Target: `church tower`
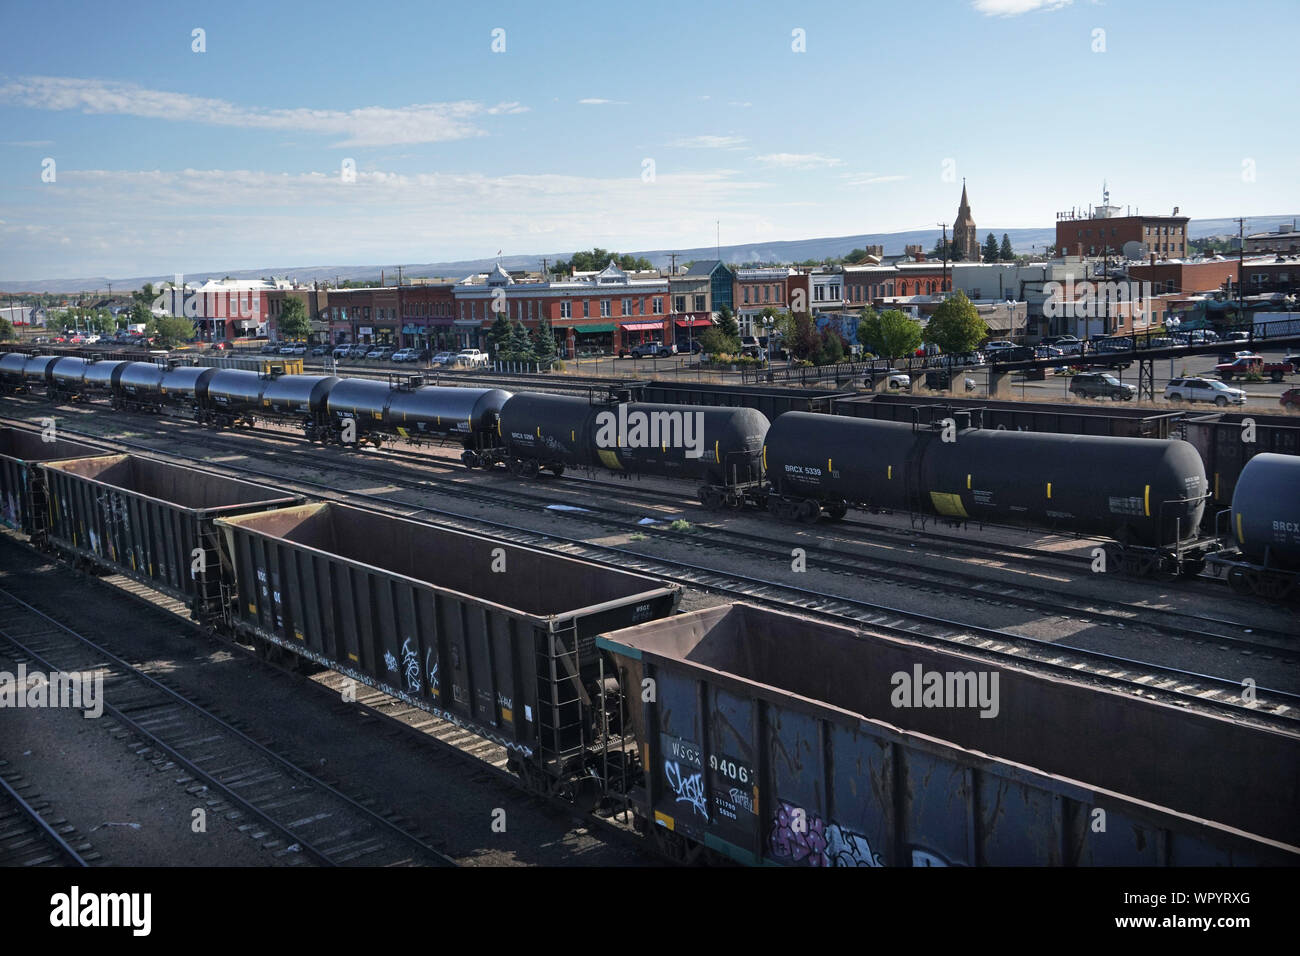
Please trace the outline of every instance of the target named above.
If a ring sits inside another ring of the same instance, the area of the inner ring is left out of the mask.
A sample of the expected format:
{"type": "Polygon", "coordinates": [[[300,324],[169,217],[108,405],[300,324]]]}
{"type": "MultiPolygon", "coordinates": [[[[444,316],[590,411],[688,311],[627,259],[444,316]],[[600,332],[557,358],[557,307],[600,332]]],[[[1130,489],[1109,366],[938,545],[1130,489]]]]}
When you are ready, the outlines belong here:
{"type": "Polygon", "coordinates": [[[968,201],[965,180],[963,178],[963,189],[957,218],[954,224],[952,246],[957,256],[964,261],[979,262],[981,258],[981,248],[977,235],[976,225],[973,219],[968,201]]]}

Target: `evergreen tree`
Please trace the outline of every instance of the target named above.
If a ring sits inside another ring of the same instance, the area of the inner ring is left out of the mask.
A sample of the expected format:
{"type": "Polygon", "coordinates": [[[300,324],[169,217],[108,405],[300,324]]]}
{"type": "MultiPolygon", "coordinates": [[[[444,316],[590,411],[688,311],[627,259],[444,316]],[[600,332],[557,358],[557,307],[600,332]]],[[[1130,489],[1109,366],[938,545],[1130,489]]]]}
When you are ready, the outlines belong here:
{"type": "Polygon", "coordinates": [[[1014,261],[1015,255],[1009,238],[1009,234],[1005,233],[1002,238],[999,257],[1001,261],[1008,262],[1014,261]]]}
{"type": "Polygon", "coordinates": [[[487,340],[490,356],[494,359],[501,357],[501,353],[508,350],[512,333],[510,324],[504,313],[498,313],[496,318],[487,336],[487,340]]]}
{"type": "Polygon", "coordinates": [[[512,328],[507,349],[507,361],[531,361],[535,359],[531,337],[527,329],[520,323],[516,323],[512,328]]]}
{"type": "Polygon", "coordinates": [[[8,319],[4,317],[0,317],[0,341],[15,340],[16,336],[14,327],[8,319]]]}
{"type": "Polygon", "coordinates": [[[720,307],[718,314],[717,326],[721,331],[724,336],[730,339],[734,339],[739,343],[740,333],[738,323],[731,308],[725,304],[720,307]]]}
{"type": "Polygon", "coordinates": [[[982,257],[984,262],[994,262],[998,261],[999,255],[999,247],[994,234],[990,232],[987,236],[983,249],[982,257]]]}
{"type": "Polygon", "coordinates": [[[555,358],[557,353],[555,337],[549,319],[542,318],[532,334],[532,343],[533,353],[537,361],[548,368],[555,358]]]}

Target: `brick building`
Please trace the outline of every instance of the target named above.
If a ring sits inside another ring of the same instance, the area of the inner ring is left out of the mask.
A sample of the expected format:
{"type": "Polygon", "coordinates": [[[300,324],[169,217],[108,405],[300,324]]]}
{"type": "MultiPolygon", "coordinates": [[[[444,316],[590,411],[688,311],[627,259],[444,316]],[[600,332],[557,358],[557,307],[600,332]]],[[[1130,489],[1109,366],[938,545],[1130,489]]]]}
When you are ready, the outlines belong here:
{"type": "Polygon", "coordinates": [[[1190,217],[1179,216],[1177,207],[1171,216],[1118,215],[1121,207],[1109,205],[1107,192],[1102,206],[1088,208],[1086,212],[1075,210],[1057,213],[1056,232],[1057,256],[1122,256],[1127,243],[1134,242],[1146,246],[1141,255],[1154,255],[1157,259],[1182,258],[1188,254],[1187,226],[1190,217]]]}
{"type": "Polygon", "coordinates": [[[1129,266],[1127,271],[1130,279],[1143,282],[1150,282],[1153,290],[1156,294],[1211,292],[1237,285],[1238,263],[1235,259],[1215,259],[1169,262],[1158,262],[1154,258],[1150,263],[1129,266]]]}
{"type": "Polygon", "coordinates": [[[532,330],[543,319],[549,320],[562,355],[572,357],[583,351],[615,352],[637,341],[671,342],[674,334],[669,309],[669,280],[665,277],[628,274],[611,261],[601,272],[554,281],[519,282],[498,265],[492,272],[467,277],[454,286],[455,310],[454,325],[466,347],[480,347],[498,312],[532,330]]]}
{"type": "MultiPolygon", "coordinates": [[[[794,270],[786,267],[757,269],[740,269],[735,274],[733,289],[734,307],[741,334],[746,336],[763,334],[763,330],[755,320],[765,308],[771,307],[779,311],[789,310],[790,278],[800,275],[794,270]]],[[[806,297],[808,293],[806,275],[795,284],[802,288],[806,297]]]]}

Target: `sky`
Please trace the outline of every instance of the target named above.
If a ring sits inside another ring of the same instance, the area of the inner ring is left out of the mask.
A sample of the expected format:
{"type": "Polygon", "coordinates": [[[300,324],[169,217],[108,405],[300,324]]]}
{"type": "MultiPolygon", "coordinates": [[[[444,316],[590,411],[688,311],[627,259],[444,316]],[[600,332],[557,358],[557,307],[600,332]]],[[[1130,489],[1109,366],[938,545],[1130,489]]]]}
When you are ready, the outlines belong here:
{"type": "Polygon", "coordinates": [[[415,263],[602,247],[630,251],[729,244],[932,228],[954,219],[964,177],[979,230],[1052,226],[1057,211],[1099,202],[1104,179],[1113,203],[1196,218],[1288,214],[1300,211],[1300,131],[1295,120],[1294,40],[1300,17],[1296,0],[962,0],[840,2],[485,3],[399,2],[0,2],[0,280],[146,275],[301,266],[415,263]]]}

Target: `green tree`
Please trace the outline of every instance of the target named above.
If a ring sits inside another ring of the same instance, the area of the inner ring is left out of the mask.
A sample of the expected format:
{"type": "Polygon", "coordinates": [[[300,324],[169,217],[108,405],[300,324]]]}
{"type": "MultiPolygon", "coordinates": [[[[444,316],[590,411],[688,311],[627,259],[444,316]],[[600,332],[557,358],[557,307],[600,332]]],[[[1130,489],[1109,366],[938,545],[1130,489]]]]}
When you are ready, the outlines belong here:
{"type": "Polygon", "coordinates": [[[805,313],[799,313],[794,316],[794,331],[787,341],[787,349],[794,358],[813,361],[817,358],[823,344],[812,317],[805,313]]]}
{"type": "Polygon", "coordinates": [[[495,359],[505,357],[501,354],[509,349],[512,335],[512,329],[509,321],[503,312],[498,312],[492,326],[487,335],[488,350],[491,357],[495,359]]]}
{"type": "Polygon", "coordinates": [[[4,317],[0,317],[0,341],[8,341],[17,339],[14,327],[8,318],[4,317]]]}
{"type": "Polygon", "coordinates": [[[167,316],[152,317],[146,331],[154,340],[156,345],[163,347],[170,347],[183,342],[187,342],[193,339],[195,335],[195,330],[192,321],[186,318],[167,316]]]}
{"type": "Polygon", "coordinates": [[[556,343],[553,330],[548,319],[543,318],[532,334],[532,351],[537,361],[549,367],[555,358],[557,353],[556,343]]]}
{"type": "Polygon", "coordinates": [[[994,262],[998,261],[999,255],[999,247],[993,233],[990,232],[987,236],[983,249],[982,256],[984,262],[994,262]]]}
{"type": "Polygon", "coordinates": [[[731,308],[724,304],[718,310],[717,326],[728,339],[734,339],[739,347],[740,332],[738,323],[731,308]]]}
{"type": "Polygon", "coordinates": [[[820,333],[818,347],[814,357],[815,364],[820,365],[836,364],[843,360],[847,351],[845,342],[839,331],[828,326],[820,333]]]}
{"type": "Polygon", "coordinates": [[[926,326],[923,335],[924,341],[937,345],[945,353],[952,355],[963,354],[973,350],[989,335],[989,330],[964,292],[960,290],[939,305],[926,326]]]}
{"type": "Polygon", "coordinates": [[[295,297],[285,299],[282,311],[277,323],[277,328],[280,338],[285,340],[304,341],[308,338],[311,330],[311,324],[303,301],[295,297]]]}
{"type": "Polygon", "coordinates": [[[945,257],[950,260],[956,259],[957,257],[951,240],[945,240],[942,236],[937,238],[934,246],[930,254],[930,258],[942,261],[945,257]]]}
{"type": "Polygon", "coordinates": [[[729,337],[719,326],[714,325],[703,332],[699,337],[702,352],[712,356],[724,354],[733,355],[740,351],[740,339],[729,337]]]}
{"type": "Polygon", "coordinates": [[[129,324],[138,324],[148,326],[153,319],[150,304],[140,301],[136,301],[128,315],[128,320],[129,324]]]}
{"type": "Polygon", "coordinates": [[[159,293],[156,292],[152,282],[146,282],[141,289],[132,293],[132,298],[136,304],[143,304],[147,310],[151,308],[154,301],[159,293]]]}
{"type": "Polygon", "coordinates": [[[516,322],[511,329],[510,338],[505,353],[504,358],[508,361],[524,362],[533,361],[535,357],[531,338],[528,331],[522,323],[516,322]]]}
{"type": "Polygon", "coordinates": [[[1001,243],[999,254],[1000,260],[1004,262],[1010,262],[1015,260],[1015,254],[1008,234],[1004,233],[1001,243]]]}
{"type": "Polygon", "coordinates": [[[858,333],[859,341],[870,346],[872,351],[883,357],[893,359],[911,355],[923,343],[922,330],[920,323],[899,310],[888,310],[880,315],[868,308],[862,310],[859,320],[858,333]]]}

